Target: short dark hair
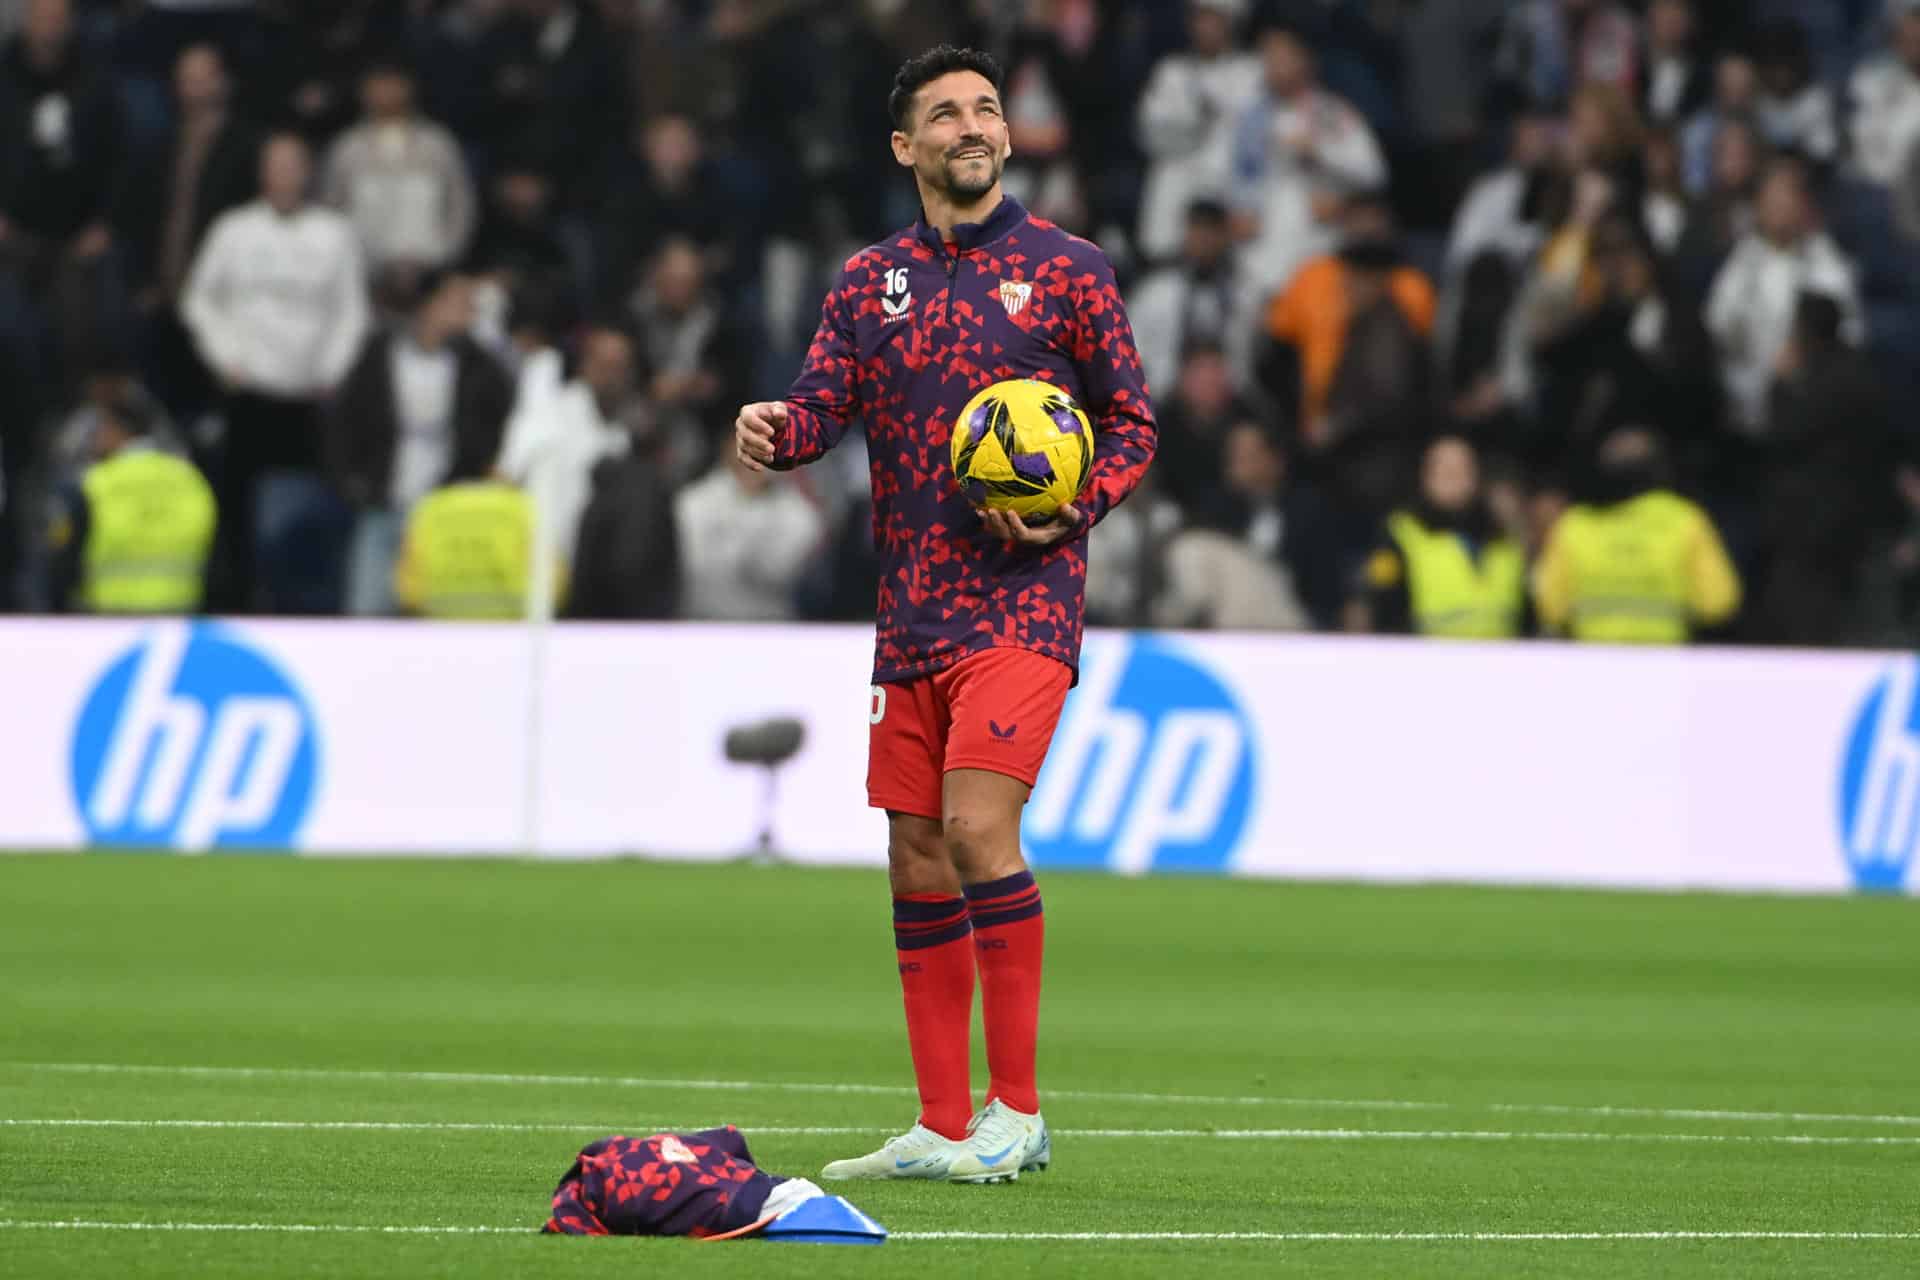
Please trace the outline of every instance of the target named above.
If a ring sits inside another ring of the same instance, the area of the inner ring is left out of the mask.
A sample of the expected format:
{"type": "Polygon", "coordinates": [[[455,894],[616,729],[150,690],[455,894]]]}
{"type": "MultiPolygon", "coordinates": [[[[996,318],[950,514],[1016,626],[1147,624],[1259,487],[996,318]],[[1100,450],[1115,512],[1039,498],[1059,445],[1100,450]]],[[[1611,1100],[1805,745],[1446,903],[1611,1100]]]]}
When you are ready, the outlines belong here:
{"type": "Polygon", "coordinates": [[[987,79],[998,94],[1003,84],[1003,73],[1000,64],[992,55],[977,49],[940,44],[908,60],[897,70],[888,100],[888,110],[894,126],[901,131],[906,131],[915,96],[920,89],[933,80],[955,71],[972,71],[987,79]]]}

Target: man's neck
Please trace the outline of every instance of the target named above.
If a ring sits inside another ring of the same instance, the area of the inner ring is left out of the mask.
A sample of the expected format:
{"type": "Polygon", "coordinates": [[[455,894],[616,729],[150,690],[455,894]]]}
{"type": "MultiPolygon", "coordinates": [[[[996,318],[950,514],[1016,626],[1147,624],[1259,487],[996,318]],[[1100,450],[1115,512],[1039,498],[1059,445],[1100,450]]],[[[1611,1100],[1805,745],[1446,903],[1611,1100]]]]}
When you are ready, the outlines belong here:
{"type": "Polygon", "coordinates": [[[969,204],[957,204],[945,193],[933,191],[921,183],[920,188],[923,214],[929,226],[938,232],[943,240],[952,240],[955,226],[983,222],[1002,202],[1004,195],[1000,184],[996,182],[987,192],[969,204]]]}

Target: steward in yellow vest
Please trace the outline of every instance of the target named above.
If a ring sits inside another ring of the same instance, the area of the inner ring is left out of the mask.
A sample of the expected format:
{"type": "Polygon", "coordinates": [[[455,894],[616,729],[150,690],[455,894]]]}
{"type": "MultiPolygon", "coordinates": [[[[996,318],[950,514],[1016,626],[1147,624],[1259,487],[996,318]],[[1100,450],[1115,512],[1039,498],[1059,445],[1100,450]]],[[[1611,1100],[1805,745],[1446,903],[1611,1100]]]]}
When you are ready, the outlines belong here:
{"type": "Polygon", "coordinates": [[[1600,472],[1604,501],[1571,507],[1554,526],[1535,572],[1535,596],[1544,626],[1579,641],[1621,644],[1678,644],[1690,641],[1697,629],[1727,623],[1739,608],[1741,592],[1739,577],[1709,516],[1698,505],[1664,488],[1661,449],[1650,431],[1636,428],[1614,432],[1601,448],[1600,472]]]}
{"type": "Polygon", "coordinates": [[[181,614],[196,611],[202,602],[206,567],[217,523],[216,503],[208,483],[191,462],[158,449],[149,437],[154,423],[148,410],[128,399],[103,406],[92,445],[98,458],[57,504],[48,537],[55,607],[107,614],[181,614]]]}
{"type": "Polygon", "coordinates": [[[449,619],[511,619],[525,616],[534,530],[534,506],[529,496],[510,483],[491,479],[457,483],[435,490],[417,503],[410,514],[394,581],[396,598],[407,610],[427,617],[449,619]]]}
{"type": "Polygon", "coordinates": [[[1365,569],[1364,592],[1352,621],[1355,629],[1459,639],[1496,639],[1517,637],[1524,632],[1527,608],[1525,553],[1498,529],[1482,498],[1477,457],[1471,445],[1458,437],[1444,437],[1430,444],[1422,462],[1421,499],[1410,508],[1394,512],[1387,521],[1385,541],[1374,551],[1365,569]]]}

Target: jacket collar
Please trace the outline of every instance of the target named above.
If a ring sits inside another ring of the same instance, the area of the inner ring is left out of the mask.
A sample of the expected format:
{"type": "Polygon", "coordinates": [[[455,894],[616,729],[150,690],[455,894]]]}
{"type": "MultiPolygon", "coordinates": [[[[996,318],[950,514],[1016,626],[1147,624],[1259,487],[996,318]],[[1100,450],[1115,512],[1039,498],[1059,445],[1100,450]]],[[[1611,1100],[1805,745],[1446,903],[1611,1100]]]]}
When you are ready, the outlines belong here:
{"type": "MultiPolygon", "coordinates": [[[[964,252],[999,240],[1017,228],[1028,216],[1026,209],[1010,195],[1003,194],[1001,201],[983,221],[976,223],[960,223],[953,226],[953,238],[960,251],[964,252]]],[[[926,222],[924,211],[913,227],[917,238],[938,253],[944,254],[945,248],[938,231],[926,222]]]]}

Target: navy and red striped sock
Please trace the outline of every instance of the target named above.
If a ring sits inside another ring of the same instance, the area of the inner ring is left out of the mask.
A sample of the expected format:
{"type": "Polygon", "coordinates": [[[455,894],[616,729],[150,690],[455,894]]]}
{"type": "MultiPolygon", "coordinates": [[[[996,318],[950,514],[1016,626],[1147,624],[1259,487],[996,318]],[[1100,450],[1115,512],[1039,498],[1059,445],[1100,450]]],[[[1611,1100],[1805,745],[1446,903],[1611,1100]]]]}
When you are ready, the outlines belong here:
{"type": "Polygon", "coordinates": [[[920,1123],[954,1141],[965,1138],[972,1111],[970,1083],[970,1042],[975,975],[971,944],[972,927],[965,898],[941,894],[910,894],[895,897],[893,906],[896,946],[911,1052],[921,1103],[920,1123]]]}
{"type": "Polygon", "coordinates": [[[1040,894],[1031,872],[1023,871],[1009,877],[965,887],[980,972],[991,1083],[989,1095],[1022,1112],[1035,1115],[1039,1110],[1036,1076],[1037,1035],[1044,940],[1044,917],[1040,894]]]}

